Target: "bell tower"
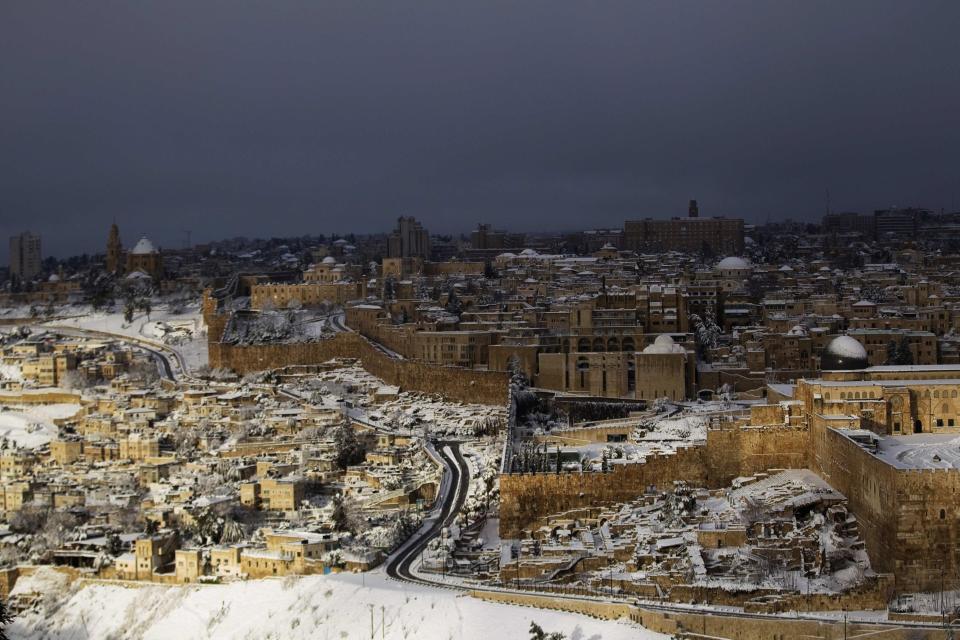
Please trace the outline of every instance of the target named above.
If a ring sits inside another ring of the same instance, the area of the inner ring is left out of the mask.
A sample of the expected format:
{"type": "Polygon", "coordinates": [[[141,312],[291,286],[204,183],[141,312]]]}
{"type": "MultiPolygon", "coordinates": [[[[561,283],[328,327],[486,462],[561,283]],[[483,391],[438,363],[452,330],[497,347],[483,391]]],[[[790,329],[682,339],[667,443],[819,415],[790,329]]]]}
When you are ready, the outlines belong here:
{"type": "Polygon", "coordinates": [[[108,237],[106,252],[106,268],[108,272],[116,274],[120,272],[122,268],[122,247],[117,224],[114,222],[111,226],[108,237]]]}

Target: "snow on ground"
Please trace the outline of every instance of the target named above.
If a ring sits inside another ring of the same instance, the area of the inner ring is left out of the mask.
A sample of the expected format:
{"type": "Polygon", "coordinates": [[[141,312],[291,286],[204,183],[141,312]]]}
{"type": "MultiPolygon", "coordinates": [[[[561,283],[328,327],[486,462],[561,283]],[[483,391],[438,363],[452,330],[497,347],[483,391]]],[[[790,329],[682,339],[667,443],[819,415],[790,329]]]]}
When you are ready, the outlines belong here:
{"type": "Polygon", "coordinates": [[[701,442],[706,440],[706,419],[699,416],[683,416],[685,417],[663,419],[655,423],[647,433],[644,439],[649,440],[676,441],[701,442]]]}
{"type": "Polygon", "coordinates": [[[9,628],[10,637],[29,639],[106,638],[250,639],[273,638],[347,639],[371,637],[371,612],[374,637],[389,639],[470,639],[527,640],[531,620],[536,622],[549,632],[563,632],[567,638],[589,638],[593,640],[647,640],[667,638],[627,622],[602,621],[574,614],[485,602],[450,590],[414,586],[388,580],[380,573],[364,575],[346,574],[259,580],[216,585],[126,587],[114,584],[90,584],[69,595],[61,603],[43,603],[38,610],[22,613],[9,628]]]}
{"type": "Polygon", "coordinates": [[[56,418],[65,418],[73,416],[81,408],[76,404],[50,404],[52,405],[18,406],[0,408],[0,438],[6,438],[15,442],[18,446],[33,449],[48,443],[58,435],[58,428],[52,421],[56,418]]]}
{"type": "Polygon", "coordinates": [[[7,380],[22,381],[22,373],[20,367],[14,364],[4,364],[0,363],[0,380],[7,380]]]}
{"type": "Polygon", "coordinates": [[[954,434],[915,434],[911,435],[880,437],[877,456],[892,466],[902,469],[932,469],[936,468],[949,469],[960,468],[960,438],[954,434]]]}
{"type": "Polygon", "coordinates": [[[87,306],[68,307],[63,310],[63,315],[68,316],[50,322],[49,327],[69,327],[103,332],[164,343],[182,357],[188,370],[194,371],[207,364],[206,332],[199,303],[169,305],[157,302],[148,316],[141,311],[135,312],[132,323],[125,322],[122,309],[118,307],[114,312],[96,311],[87,306]]]}

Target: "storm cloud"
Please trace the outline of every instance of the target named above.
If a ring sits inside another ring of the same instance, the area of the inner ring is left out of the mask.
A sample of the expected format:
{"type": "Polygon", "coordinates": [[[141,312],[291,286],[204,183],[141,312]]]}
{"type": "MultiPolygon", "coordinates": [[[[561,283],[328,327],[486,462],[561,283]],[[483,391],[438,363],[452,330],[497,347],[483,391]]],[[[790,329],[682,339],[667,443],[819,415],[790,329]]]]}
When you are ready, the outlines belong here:
{"type": "Polygon", "coordinates": [[[482,220],[515,230],[615,227],[630,217],[684,215],[688,198],[698,198],[703,215],[736,215],[756,222],[787,217],[815,221],[824,213],[828,188],[835,211],[897,206],[960,207],[960,37],[960,4],[954,1],[652,2],[348,2],[5,2],[0,12],[0,251],[6,254],[6,236],[27,228],[44,234],[45,252],[61,255],[102,250],[110,220],[117,219],[128,245],[144,232],[162,245],[180,245],[188,228],[195,242],[226,237],[388,231],[398,215],[415,215],[434,232],[463,232],[482,220]]]}

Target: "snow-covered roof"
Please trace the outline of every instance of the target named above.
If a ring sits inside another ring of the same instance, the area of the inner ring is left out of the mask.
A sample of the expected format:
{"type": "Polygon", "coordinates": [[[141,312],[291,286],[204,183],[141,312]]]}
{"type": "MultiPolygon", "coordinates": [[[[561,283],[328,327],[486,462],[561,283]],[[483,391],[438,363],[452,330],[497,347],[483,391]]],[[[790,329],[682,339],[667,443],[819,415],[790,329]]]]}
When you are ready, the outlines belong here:
{"type": "Polygon", "coordinates": [[[131,251],[131,254],[136,255],[147,255],[157,253],[156,249],[152,242],[145,236],[143,235],[131,251]]]}
{"type": "Polygon", "coordinates": [[[657,354],[682,353],[685,351],[683,347],[675,343],[671,336],[663,334],[658,336],[652,344],[643,349],[643,353],[648,354],[657,354]]]}
{"type": "Polygon", "coordinates": [[[847,358],[858,358],[866,359],[868,355],[866,350],[860,342],[849,336],[838,336],[829,343],[826,349],[830,353],[847,358]]]}
{"type": "Polygon", "coordinates": [[[747,270],[751,269],[750,263],[744,258],[734,256],[730,256],[723,259],[716,265],[716,269],[721,270],[747,270]]]}

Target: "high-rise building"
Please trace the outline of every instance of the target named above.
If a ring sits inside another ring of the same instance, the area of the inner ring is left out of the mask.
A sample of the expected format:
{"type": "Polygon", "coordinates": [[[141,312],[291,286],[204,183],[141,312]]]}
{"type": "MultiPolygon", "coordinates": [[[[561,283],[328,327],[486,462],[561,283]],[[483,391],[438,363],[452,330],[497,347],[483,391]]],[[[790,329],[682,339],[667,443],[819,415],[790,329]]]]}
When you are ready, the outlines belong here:
{"type": "Polygon", "coordinates": [[[24,232],[10,238],[9,252],[10,256],[10,276],[23,280],[30,280],[40,274],[42,258],[41,253],[41,239],[39,235],[28,232],[24,232]]]}
{"type": "Polygon", "coordinates": [[[686,217],[688,218],[630,220],[624,223],[624,244],[626,249],[638,251],[673,251],[692,252],[709,251],[721,255],[738,255],[744,251],[744,221],[740,219],[686,217]]]}
{"type": "Polygon", "coordinates": [[[398,226],[388,238],[388,257],[395,258],[418,257],[428,260],[430,256],[430,239],[429,232],[413,217],[405,217],[401,216],[398,220],[398,226]]]}
{"type": "Polygon", "coordinates": [[[688,217],[693,218],[699,218],[699,213],[698,204],[696,199],[691,199],[689,202],[688,217]]]}
{"type": "Polygon", "coordinates": [[[500,230],[496,230],[489,224],[479,224],[477,228],[471,232],[471,247],[474,249],[503,249],[506,245],[507,232],[500,230]]]}

